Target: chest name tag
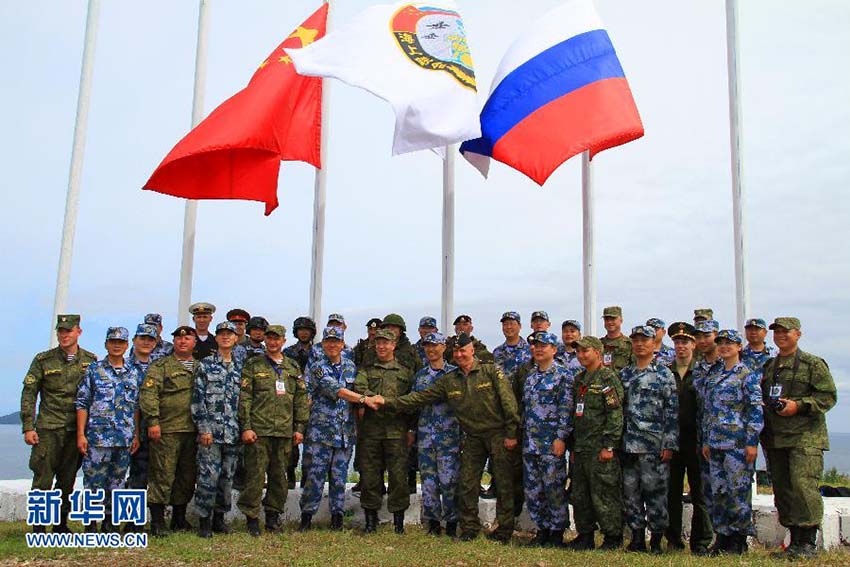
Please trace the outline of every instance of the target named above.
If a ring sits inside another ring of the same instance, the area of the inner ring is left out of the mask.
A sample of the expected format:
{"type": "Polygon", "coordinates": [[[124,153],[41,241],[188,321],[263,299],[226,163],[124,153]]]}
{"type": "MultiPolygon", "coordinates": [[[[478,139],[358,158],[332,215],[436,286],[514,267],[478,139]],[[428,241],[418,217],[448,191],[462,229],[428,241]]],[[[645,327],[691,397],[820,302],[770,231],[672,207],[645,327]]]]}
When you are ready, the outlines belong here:
{"type": "Polygon", "coordinates": [[[479,390],[489,389],[492,388],[492,384],[489,382],[485,382],[476,385],[476,389],[479,390]]]}
{"type": "Polygon", "coordinates": [[[279,379],[275,381],[275,386],[276,394],[279,396],[287,394],[285,382],[283,379],[279,379]]]}
{"type": "Polygon", "coordinates": [[[584,406],[585,406],[584,402],[578,402],[576,405],[575,412],[575,416],[578,417],[582,417],[584,413],[584,406]]]}
{"type": "Polygon", "coordinates": [[[774,385],[772,386],[771,386],[769,394],[771,398],[778,399],[782,397],[782,391],[783,389],[781,385],[774,385]]]}
{"type": "Polygon", "coordinates": [[[450,391],[446,394],[449,399],[461,398],[462,396],[462,392],[460,391],[450,391]]]}
{"type": "Polygon", "coordinates": [[[603,363],[606,367],[611,365],[613,361],[613,357],[612,353],[608,352],[607,352],[603,354],[603,363]]]}

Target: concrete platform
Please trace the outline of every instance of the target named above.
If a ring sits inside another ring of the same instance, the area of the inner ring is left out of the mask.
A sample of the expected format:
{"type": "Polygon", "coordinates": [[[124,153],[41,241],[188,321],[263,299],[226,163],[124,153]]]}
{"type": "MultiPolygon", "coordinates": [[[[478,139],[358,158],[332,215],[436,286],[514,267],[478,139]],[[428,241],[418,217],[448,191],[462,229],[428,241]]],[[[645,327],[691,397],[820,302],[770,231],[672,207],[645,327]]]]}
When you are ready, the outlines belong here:
{"type": "MultiPolygon", "coordinates": [[[[824,519],[819,537],[819,545],[825,549],[850,545],[850,498],[824,498],[824,519]]],[[[754,517],[757,534],[755,539],[767,547],[778,547],[788,539],[786,531],[779,523],[772,495],[757,495],[753,501],[754,517]]],[[[30,479],[0,481],[0,521],[22,521],[26,519],[26,495],[31,483],[30,479]]],[[[364,520],[359,498],[352,493],[349,486],[346,493],[345,510],[351,514],[350,525],[357,528],[362,527],[364,520]]],[[[289,492],[284,518],[288,522],[298,522],[300,518],[300,488],[289,492]]],[[[496,500],[479,500],[479,514],[485,529],[491,528],[495,519],[496,500]]],[[[421,495],[411,495],[411,505],[405,516],[405,523],[411,525],[421,524],[421,495]]],[[[321,525],[330,521],[325,490],[325,498],[313,520],[315,524],[321,525]]],[[[518,520],[517,529],[521,531],[534,531],[534,527],[525,508],[518,520]]],[[[686,535],[688,535],[692,507],[687,503],[684,508],[683,519],[686,535]]],[[[234,505],[239,494],[235,490],[233,495],[234,507],[227,517],[231,520],[244,518],[234,505]]],[[[392,516],[383,505],[379,513],[380,523],[391,523],[392,516]]],[[[194,505],[190,503],[189,514],[195,516],[194,505]]],[[[78,478],[76,488],[82,488],[82,478],[78,478]]]]}

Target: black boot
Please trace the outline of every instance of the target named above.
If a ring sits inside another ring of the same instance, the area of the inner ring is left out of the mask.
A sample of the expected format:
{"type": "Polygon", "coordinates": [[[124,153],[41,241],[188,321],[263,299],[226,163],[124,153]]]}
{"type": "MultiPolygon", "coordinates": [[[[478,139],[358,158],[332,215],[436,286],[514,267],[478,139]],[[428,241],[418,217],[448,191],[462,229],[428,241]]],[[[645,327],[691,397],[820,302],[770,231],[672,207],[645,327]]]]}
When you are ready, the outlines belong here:
{"type": "Polygon", "coordinates": [[[52,527],[52,533],[72,533],[67,524],[68,516],[68,511],[62,511],[59,524],[52,527]]]}
{"type": "Polygon", "coordinates": [[[645,538],[645,529],[632,529],[631,541],[626,548],[626,551],[633,552],[646,552],[647,550],[645,538]]]}
{"type": "Polygon", "coordinates": [[[252,518],[248,517],[250,518],[246,518],[246,524],[247,530],[250,536],[255,537],[259,537],[260,533],[259,518],[252,518]]]}
{"type": "Polygon", "coordinates": [[[549,541],[550,535],[550,530],[545,528],[541,528],[537,530],[535,537],[534,537],[529,544],[531,546],[542,547],[547,545],[549,541]]]}
{"type": "Polygon", "coordinates": [[[40,525],[38,526],[32,526],[32,533],[46,533],[46,526],[40,525]]]}
{"type": "Polygon", "coordinates": [[[167,532],[164,516],[164,510],[165,506],[162,504],[150,504],[149,507],[151,515],[150,535],[154,537],[163,537],[168,535],[168,530],[167,532]]]}
{"type": "Polygon", "coordinates": [[[686,548],[684,542],[680,536],[672,536],[669,534],[667,534],[667,547],[668,551],[682,551],[686,548]]]}
{"type": "Polygon", "coordinates": [[[729,536],[723,534],[717,533],[715,539],[714,543],[709,547],[708,552],[709,556],[717,556],[722,554],[726,552],[729,545],[730,540],[729,536]]]}
{"type": "Polygon", "coordinates": [[[448,536],[453,538],[457,536],[457,530],[458,524],[455,520],[455,522],[447,522],[445,528],[445,534],[448,536]]]}
{"type": "Polygon", "coordinates": [[[548,541],[544,545],[548,547],[554,547],[559,548],[565,545],[563,540],[564,534],[564,530],[551,530],[548,541]]]}
{"type": "Polygon", "coordinates": [[[589,532],[587,533],[580,533],[572,540],[566,544],[566,548],[577,551],[593,550],[595,547],[594,532],[589,532]]]}
{"type": "Polygon", "coordinates": [[[312,519],[312,514],[306,513],[302,513],[301,516],[300,524],[297,530],[298,532],[302,533],[310,530],[312,526],[311,527],[312,519]]]}
{"type": "Polygon", "coordinates": [[[215,533],[226,534],[230,534],[232,530],[225,520],[225,516],[223,512],[214,512],[212,520],[212,531],[215,533]]]}
{"type": "Polygon", "coordinates": [[[268,510],[266,510],[265,515],[265,530],[268,532],[279,532],[282,526],[280,521],[279,513],[268,510]]]}
{"type": "Polygon", "coordinates": [[[192,525],[186,520],[186,513],[187,505],[173,505],[172,510],[171,529],[177,531],[193,531],[194,529],[192,525]]]}
{"type": "Polygon", "coordinates": [[[339,513],[331,515],[330,529],[335,531],[339,531],[343,530],[343,514],[339,513]]]}
{"type": "Polygon", "coordinates": [[[623,545],[623,535],[620,533],[615,535],[605,534],[603,542],[600,547],[600,550],[607,551],[618,551],[622,549],[623,545]]]}
{"type": "Polygon", "coordinates": [[[439,536],[441,533],[441,524],[439,520],[429,519],[428,522],[428,527],[427,534],[430,535],[439,536]]]}
{"type": "Polygon", "coordinates": [[[206,517],[200,517],[199,519],[198,536],[202,538],[212,538],[212,519],[208,516],[206,517]]]}
{"type": "Polygon", "coordinates": [[[84,533],[97,533],[97,522],[92,520],[89,524],[84,527],[84,533]]]}
{"type": "Polygon", "coordinates": [[[735,533],[729,536],[728,543],[726,549],[728,553],[736,555],[743,555],[748,551],[747,534],[735,533]]]}
{"type": "Polygon", "coordinates": [[[375,533],[377,530],[378,519],[377,516],[377,511],[375,510],[364,509],[365,522],[364,533],[375,533]]]}
{"type": "Polygon", "coordinates": [[[417,494],[417,478],[416,474],[417,474],[415,470],[410,470],[412,471],[408,471],[408,486],[409,494],[417,494]]]}
{"type": "Polygon", "coordinates": [[[397,534],[405,534],[404,525],[404,521],[405,511],[398,511],[393,513],[393,517],[394,531],[397,534]]]}
{"type": "Polygon", "coordinates": [[[814,526],[812,527],[798,527],[798,544],[795,556],[801,558],[811,558],[816,556],[818,552],[817,545],[817,535],[819,526],[814,526]]]}
{"type": "Polygon", "coordinates": [[[111,516],[106,515],[103,520],[101,524],[101,533],[111,533],[119,531],[117,526],[113,524],[111,520],[111,516]]]}
{"type": "Polygon", "coordinates": [[[650,544],[649,548],[651,553],[658,555],[663,554],[662,542],[663,534],[660,532],[652,532],[650,538],[650,544]]]}

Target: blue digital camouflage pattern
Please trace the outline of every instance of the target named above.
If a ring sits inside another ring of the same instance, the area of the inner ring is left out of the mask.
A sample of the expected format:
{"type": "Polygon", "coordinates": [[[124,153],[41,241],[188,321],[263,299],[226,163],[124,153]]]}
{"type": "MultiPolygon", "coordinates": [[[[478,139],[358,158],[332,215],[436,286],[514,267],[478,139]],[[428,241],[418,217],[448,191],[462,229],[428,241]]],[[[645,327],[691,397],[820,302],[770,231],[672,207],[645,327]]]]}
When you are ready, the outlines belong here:
{"type": "Polygon", "coordinates": [[[302,460],[302,493],[300,501],[301,512],[312,515],[316,513],[321,502],[325,479],[329,479],[328,501],[330,514],[344,514],[346,480],[353,446],[333,447],[320,443],[310,443],[304,444],[302,460]]]}
{"type": "Polygon", "coordinates": [[[321,344],[303,343],[299,341],[283,349],[283,354],[296,362],[303,372],[312,360],[317,346],[320,351],[321,349],[321,344]]]}
{"type": "Polygon", "coordinates": [[[566,441],[572,431],[572,414],[574,406],[573,389],[576,373],[554,362],[548,369],[544,371],[533,365],[524,381],[521,400],[522,418],[523,454],[540,455],[551,455],[552,443],[556,440],[566,441]]]}
{"type": "Polygon", "coordinates": [[[651,318],[646,321],[645,325],[655,328],[653,329],[666,329],[667,326],[665,321],[664,321],[659,318],[651,318]]]}
{"type": "Polygon", "coordinates": [[[531,360],[531,347],[525,339],[520,336],[519,341],[516,345],[509,345],[505,342],[494,349],[493,354],[495,360],[495,364],[501,369],[503,374],[510,380],[519,368],[531,360]]]}
{"type": "Polygon", "coordinates": [[[118,340],[122,341],[129,342],[129,332],[127,328],[123,327],[109,327],[106,333],[106,340],[118,340]]]}
{"type": "Polygon", "coordinates": [[[83,479],[84,488],[94,491],[102,489],[105,493],[104,506],[106,515],[110,516],[111,512],[110,505],[112,491],[123,487],[124,481],[130,462],[130,454],[129,447],[97,447],[89,446],[88,450],[82,461],[83,479]]]}
{"type": "Polygon", "coordinates": [[[88,410],[88,422],[86,430],[86,436],[91,447],[130,447],[135,433],[135,424],[134,415],[138,405],[142,374],[137,367],[126,363],[118,369],[112,367],[106,358],[89,366],[83,379],[79,384],[74,408],[88,410]]]}
{"type": "Polygon", "coordinates": [[[437,323],[436,318],[429,316],[425,316],[420,319],[419,324],[419,328],[437,328],[437,323]]]}
{"type": "Polygon", "coordinates": [[[663,342],[659,350],[655,351],[655,357],[654,359],[656,363],[666,366],[672,364],[675,360],[675,349],[665,344],[663,342]]]}
{"type": "Polygon", "coordinates": [[[145,324],[149,324],[158,326],[162,324],[162,318],[161,314],[155,313],[146,314],[143,320],[145,324]]]}
{"type": "Polygon", "coordinates": [[[140,337],[144,336],[149,337],[154,339],[158,339],[158,333],[156,325],[143,323],[137,325],[134,337],[140,337]]]}
{"type": "Polygon", "coordinates": [[[211,446],[197,445],[197,460],[198,470],[196,486],[194,494],[194,502],[200,517],[207,518],[214,512],[227,513],[232,509],[232,488],[236,467],[241,449],[241,445],[214,442],[211,446]]]}
{"type": "MultiPolygon", "coordinates": [[[[127,488],[142,489],[147,487],[149,467],[149,453],[150,441],[147,434],[147,428],[142,418],[139,428],[140,432],[139,439],[139,446],[136,452],[130,456],[129,474],[126,483],[127,488]]],[[[146,363],[138,360],[132,352],[127,358],[126,364],[131,365],[136,367],[140,373],[142,383],[143,382],[148,368],[154,359],[146,363]]]]}
{"type": "Polygon", "coordinates": [[[574,351],[567,351],[566,349],[561,353],[556,355],[555,360],[563,366],[575,371],[575,373],[581,372],[583,368],[577,358],[577,353],[574,351]]]}
{"type": "Polygon", "coordinates": [[[157,343],[151,354],[152,361],[168,356],[173,353],[173,343],[169,341],[160,338],[157,343]]]}
{"type": "Polygon", "coordinates": [[[231,363],[225,363],[220,353],[216,352],[196,363],[191,407],[192,417],[199,434],[212,433],[213,443],[238,444],[240,437],[240,429],[238,421],[238,409],[243,361],[233,357],[231,363]]]}
{"type": "Polygon", "coordinates": [[[421,339],[412,345],[416,351],[417,355],[418,355],[423,366],[428,366],[429,362],[425,353],[424,346],[425,342],[421,339]]]}
{"type": "Polygon", "coordinates": [[[697,332],[705,333],[718,332],[720,329],[720,325],[718,321],[711,319],[707,320],[704,320],[697,323],[695,325],[697,332]]]}
{"type": "Polygon", "coordinates": [[[648,453],[658,454],[665,449],[678,451],[678,391],[675,379],[670,369],[654,361],[642,370],[635,364],[629,365],[619,373],[624,389],[624,425],[623,450],[627,453],[639,454],[648,453]]]}
{"type": "Polygon", "coordinates": [[[623,469],[623,486],[625,519],[630,529],[649,529],[654,533],[663,533],[669,525],[669,518],[667,504],[669,473],[669,462],[663,462],[659,452],[654,453],[624,454],[622,459],[623,469]]]}
{"type": "Polygon", "coordinates": [[[703,407],[701,424],[702,434],[702,445],[715,449],[727,450],[758,445],[760,433],[764,424],[762,393],[760,383],[761,374],[750,371],[743,363],[739,362],[729,371],[722,367],[699,382],[698,391],[703,407]]]}
{"type": "Polygon", "coordinates": [[[739,344],[743,344],[743,338],[741,334],[736,330],[732,329],[724,329],[719,331],[715,339],[715,342],[719,342],[721,340],[726,340],[735,343],[739,344]]]}
{"type": "Polygon", "coordinates": [[[560,457],[550,454],[546,455],[539,455],[523,454],[523,465],[524,479],[523,488],[526,507],[532,520],[538,529],[559,530],[566,530],[569,526],[568,506],[566,488],[567,476],[566,461],[564,456],[560,457]]]}
{"type": "MultiPolygon", "coordinates": [[[[718,357],[713,363],[708,361],[703,358],[695,362],[692,373],[693,381],[693,385],[697,399],[696,424],[697,422],[697,447],[702,447],[703,438],[704,402],[704,394],[703,390],[708,376],[714,373],[721,372],[724,368],[723,359],[718,357]]],[[[710,509],[711,501],[711,482],[709,462],[704,458],[700,450],[698,455],[702,484],[703,496],[707,509],[710,509]]]]}
{"type": "Polygon", "coordinates": [[[712,448],[710,452],[709,465],[709,475],[711,486],[708,508],[713,528],[717,533],[725,535],[740,534],[755,535],[752,517],[752,483],[755,470],[755,463],[747,463],[744,448],[725,450],[712,448]]]}
{"type": "Polygon", "coordinates": [[[763,351],[753,351],[749,344],[743,348],[741,354],[741,361],[752,371],[761,373],[765,364],[768,360],[777,356],[778,354],[778,349],[774,346],[766,344],[765,343],[763,351]]]}

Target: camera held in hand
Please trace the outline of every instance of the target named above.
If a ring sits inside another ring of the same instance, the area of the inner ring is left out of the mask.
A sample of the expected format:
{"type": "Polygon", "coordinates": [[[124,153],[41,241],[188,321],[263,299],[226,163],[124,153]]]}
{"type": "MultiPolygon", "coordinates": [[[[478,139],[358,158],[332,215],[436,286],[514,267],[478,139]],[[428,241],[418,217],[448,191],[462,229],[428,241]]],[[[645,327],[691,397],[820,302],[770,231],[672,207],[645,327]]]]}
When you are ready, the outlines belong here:
{"type": "Polygon", "coordinates": [[[773,411],[777,413],[781,413],[787,406],[787,402],[783,400],[779,399],[775,399],[770,401],[770,406],[773,411]]]}

